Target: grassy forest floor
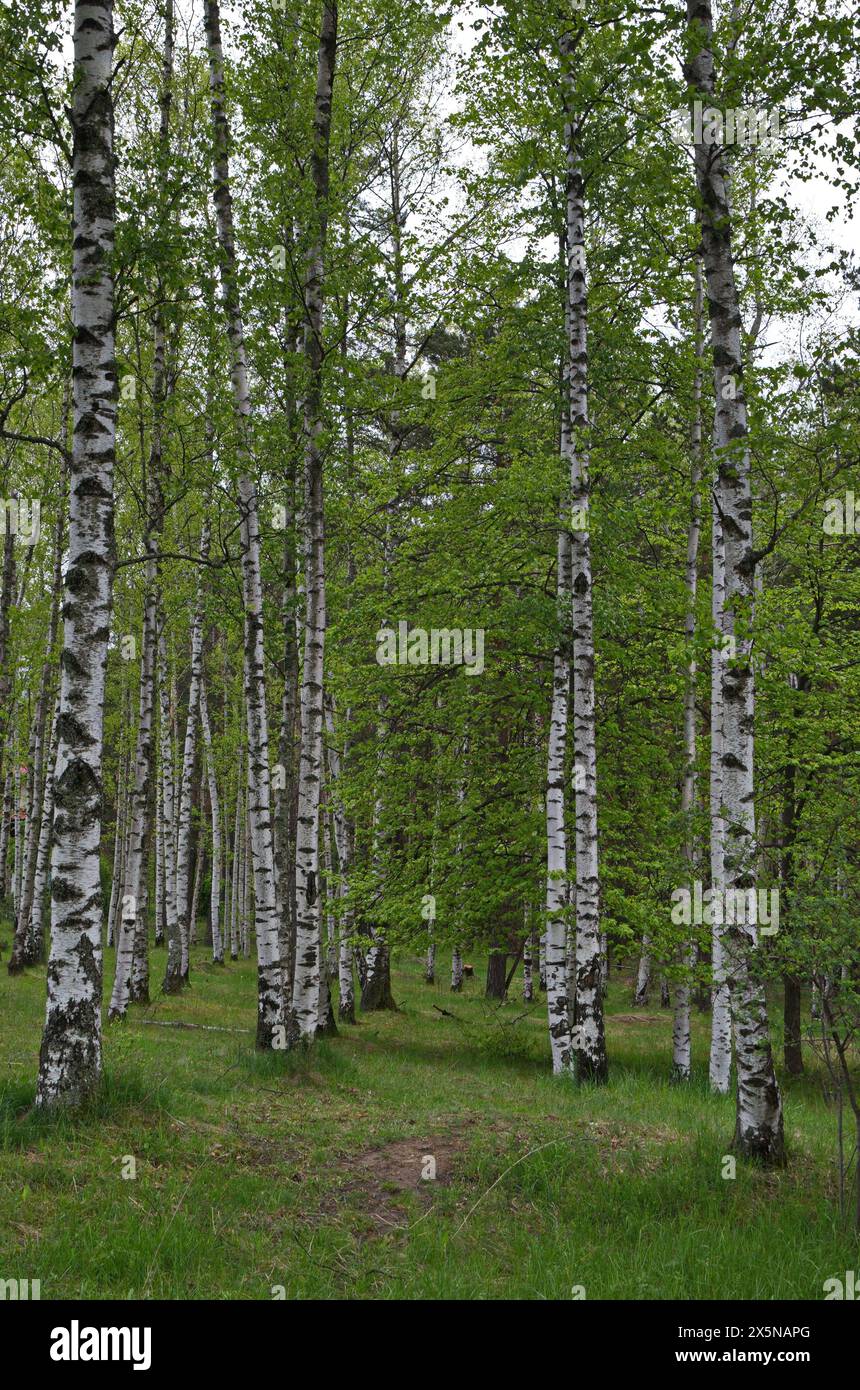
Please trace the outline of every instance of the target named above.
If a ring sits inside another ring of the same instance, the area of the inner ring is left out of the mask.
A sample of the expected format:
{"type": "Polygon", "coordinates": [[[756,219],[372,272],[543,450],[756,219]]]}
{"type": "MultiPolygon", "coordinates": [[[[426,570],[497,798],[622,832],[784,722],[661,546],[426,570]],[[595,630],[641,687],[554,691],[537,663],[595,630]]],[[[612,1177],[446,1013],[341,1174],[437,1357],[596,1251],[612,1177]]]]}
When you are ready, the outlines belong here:
{"type": "MultiPolygon", "coordinates": [[[[423,983],[420,961],[396,955],[392,986],[401,1012],[366,1016],[305,1055],[256,1055],[253,1045],[256,969],[253,959],[213,968],[203,947],[193,950],[192,989],[106,1028],[104,1092],[81,1116],[47,1119],[31,1110],[45,997],[44,968],[13,979],[0,967],[0,1278],[40,1278],[42,1298],[270,1298],[279,1284],[287,1298],[568,1299],[582,1285],[587,1299],[822,1298],[824,1279],[858,1266],[857,1242],[836,1214],[834,1119],[815,1074],[785,1085],[790,1167],[775,1174],[738,1166],[734,1181],[721,1176],[733,1131],[734,1103],[707,1093],[707,1017],[694,1017],[695,1081],[686,1089],[667,1084],[672,1017],[660,1008],[632,1011],[629,981],[612,982],[607,1023],[612,1083],[604,1090],[579,1089],[548,1074],[545,1004],[521,1005],[519,975],[501,1009],[483,1000],[483,960],[459,997],[423,983]],[[234,1032],[158,1027],[172,1019],[234,1032]],[[121,1176],[127,1155],[136,1158],[136,1178],[121,1176]],[[426,1155],[435,1157],[436,1179],[425,1179],[426,1155]]],[[[153,978],[163,969],[163,952],[156,951],[153,978]]],[[[113,976],[113,952],[107,952],[106,980],[113,976]]]]}

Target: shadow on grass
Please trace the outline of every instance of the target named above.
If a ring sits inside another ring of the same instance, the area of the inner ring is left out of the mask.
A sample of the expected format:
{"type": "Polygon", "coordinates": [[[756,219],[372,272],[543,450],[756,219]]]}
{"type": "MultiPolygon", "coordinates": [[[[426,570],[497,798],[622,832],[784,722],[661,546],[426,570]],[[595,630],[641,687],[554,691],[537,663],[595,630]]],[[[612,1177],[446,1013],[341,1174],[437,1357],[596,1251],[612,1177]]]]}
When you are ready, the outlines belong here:
{"type": "Polygon", "coordinates": [[[35,1106],[35,1087],[29,1082],[7,1083],[0,1091],[0,1150],[19,1150],[45,1136],[61,1138],[65,1135],[71,1136],[96,1125],[119,1120],[131,1112],[158,1117],[168,1114],[175,1099],[164,1078],[154,1087],[139,1070],[128,1068],[127,1064],[120,1070],[106,1069],[96,1092],[79,1107],[55,1107],[46,1110],[35,1106]]]}

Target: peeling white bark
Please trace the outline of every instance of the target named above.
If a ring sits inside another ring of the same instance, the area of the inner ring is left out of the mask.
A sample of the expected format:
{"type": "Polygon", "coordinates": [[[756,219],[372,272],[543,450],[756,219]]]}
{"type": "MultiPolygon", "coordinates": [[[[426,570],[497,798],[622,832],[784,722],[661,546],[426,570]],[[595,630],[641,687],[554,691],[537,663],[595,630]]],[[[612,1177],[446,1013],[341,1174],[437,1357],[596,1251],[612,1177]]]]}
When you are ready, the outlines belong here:
{"type": "MultiPolygon", "coordinates": [[[[717,464],[716,496],[722,521],[725,550],[726,626],[736,643],[736,658],[721,661],[722,723],[722,804],[725,823],[724,876],[726,891],[754,887],[756,871],[754,792],[754,689],[750,638],[755,588],[749,448],[740,335],[740,312],[734,273],[728,171],[723,147],[701,143],[695,146],[696,177],[702,206],[702,240],[713,353],[715,402],[714,451],[717,464]]],[[[737,924],[723,928],[724,962],[729,985],[737,1070],[737,1112],[735,1145],[742,1154],[774,1165],[784,1162],[782,1105],[771,1054],[765,993],[753,970],[754,928],[737,924]]],[[[711,0],[687,0],[687,22],[698,44],[684,70],[693,93],[708,102],[715,93],[711,0]]]]}
{"type": "MultiPolygon", "coordinates": [[[[576,1017],[572,1049],[576,1079],[603,1082],[608,1078],[603,1016],[598,855],[596,729],[591,559],[588,520],[590,502],[587,325],[588,297],[586,275],[584,185],[580,163],[578,119],[574,107],[572,67],[575,49],[570,32],[561,39],[562,81],[565,94],[567,303],[568,355],[567,387],[568,428],[565,434],[570,481],[571,528],[570,535],[573,650],[573,703],[574,761],[582,776],[576,792],[575,850],[577,975],[576,982],[576,1017]]],[[[547,963],[549,984],[549,945],[547,941],[547,963]]]]}
{"type": "Polygon", "coordinates": [[[175,802],[171,699],[169,695],[166,645],[163,630],[159,633],[157,669],[160,706],[160,736],[163,838],[164,898],[168,952],[164,981],[162,985],[163,992],[174,993],[181,988],[181,943],[176,896],[175,802]]]}
{"type": "Polygon", "coordinates": [[[223,56],[220,27],[220,7],[216,0],[205,0],[204,17],[209,61],[211,109],[214,150],[214,197],[219,244],[222,297],[232,357],[231,380],[240,469],[239,502],[241,517],[242,573],[244,613],[244,680],[247,726],[248,795],[252,845],[258,973],[257,1047],[271,1049],[284,1017],[281,958],[275,884],[269,757],[269,740],[263,642],[263,623],[258,504],[256,487],[250,473],[250,399],[244,329],[238,283],[228,149],[229,133],[225,101],[223,56]]]}
{"type": "Polygon", "coordinates": [[[646,932],[643,937],[637,973],[637,980],[634,998],[635,1007],[646,1007],[648,1003],[651,981],[651,942],[650,937],[646,932]]]}
{"type": "Polygon", "coordinates": [[[322,771],[323,682],[326,615],[322,433],[322,394],[324,267],[327,228],[332,95],[337,47],[337,7],[333,0],[324,0],[319,43],[311,163],[316,224],[305,277],[304,296],[306,318],[304,349],[308,367],[308,384],[303,403],[305,489],[305,617],[303,673],[301,693],[299,795],[296,837],[296,940],[292,1002],[293,1021],[301,1039],[310,1040],[319,1032],[334,1032],[334,1022],[323,981],[319,881],[319,814],[322,771]]]}
{"type": "MultiPolygon", "coordinates": [[[[547,853],[545,963],[550,1041],[553,1073],[560,1074],[572,1071],[572,1043],[568,1006],[566,945],[567,939],[566,922],[568,895],[564,792],[570,670],[564,646],[555,652],[553,672],[553,691],[549,737],[546,803],[547,853]]],[[[565,532],[560,532],[558,544],[558,592],[563,608],[569,598],[568,542],[565,532]]],[[[566,625],[567,614],[561,611],[558,618],[566,625]]]]}
{"type": "Polygon", "coordinates": [[[200,714],[206,757],[206,772],[210,803],[212,848],[210,907],[210,923],[212,939],[213,963],[224,964],[224,948],[220,917],[221,867],[222,861],[221,810],[214,762],[213,745],[208,710],[205,681],[201,681],[200,694],[200,714]]]}
{"type": "Polygon", "coordinates": [[[463,976],[463,965],[462,956],[459,947],[455,945],[452,952],[451,988],[452,992],[460,992],[462,988],[463,976]]]}
{"type": "MultiPolygon", "coordinates": [[[[351,937],[353,926],[353,914],[349,902],[349,877],[352,859],[353,827],[346,815],[339,793],[339,781],[341,773],[341,756],[335,736],[335,707],[333,698],[326,696],[325,711],[329,781],[333,796],[332,819],[339,874],[338,973],[339,1006],[338,1017],[341,1022],[355,1023],[355,999],[351,937]]],[[[347,709],[346,722],[348,727],[350,714],[347,709]]],[[[348,752],[344,747],[344,759],[348,752]]]]}
{"type": "MultiPolygon", "coordinates": [[[[725,559],[722,527],[717,500],[715,496],[712,502],[712,624],[714,644],[711,653],[710,780],[709,798],[711,886],[715,893],[722,894],[725,887],[724,863],[723,772],[722,664],[725,659],[721,644],[726,632],[725,619],[725,559]]],[[[710,1087],[716,1093],[727,1094],[730,1086],[732,1053],[730,1002],[724,962],[723,923],[714,923],[711,934],[713,987],[709,1076],[710,1087]]]]}
{"type": "Polygon", "coordinates": [[[242,777],[244,762],[244,745],[240,744],[239,751],[238,772],[232,846],[232,854],[230,888],[230,955],[232,960],[238,960],[239,940],[239,900],[243,857],[241,828],[243,823],[243,786],[242,777]]]}
{"type": "Polygon", "coordinates": [[[163,944],[165,933],[164,863],[164,833],[162,799],[162,781],[160,776],[156,776],[156,807],[155,842],[155,945],[163,944]]]}
{"type": "Polygon", "coordinates": [[[533,929],[529,934],[523,952],[523,1002],[532,1003],[534,998],[533,973],[533,962],[537,944],[537,934],[533,929]]]}
{"type": "MultiPolygon", "coordinates": [[[[176,878],[176,901],[180,947],[180,974],[182,984],[189,979],[189,946],[190,942],[189,897],[193,780],[196,757],[196,738],[202,678],[203,605],[203,569],[209,553],[210,531],[208,519],[204,519],[200,543],[201,568],[198,575],[197,592],[191,630],[191,658],[188,703],[179,794],[176,878]]],[[[168,984],[175,986],[175,981],[165,979],[165,992],[175,992],[168,984]]]]}
{"type": "Polygon", "coordinates": [[[64,623],[52,860],[52,916],[45,1027],[42,1040],[36,1104],[79,1103],[97,1084],[101,1073],[102,909],[99,863],[102,789],[103,705],[114,564],[113,487],[116,423],[113,260],[115,215],[111,78],[114,37],[112,0],[76,0],[74,26],[74,83],[70,116],[73,130],[73,188],[72,285],[74,422],[70,476],[70,516],[63,610],[64,623]]]}

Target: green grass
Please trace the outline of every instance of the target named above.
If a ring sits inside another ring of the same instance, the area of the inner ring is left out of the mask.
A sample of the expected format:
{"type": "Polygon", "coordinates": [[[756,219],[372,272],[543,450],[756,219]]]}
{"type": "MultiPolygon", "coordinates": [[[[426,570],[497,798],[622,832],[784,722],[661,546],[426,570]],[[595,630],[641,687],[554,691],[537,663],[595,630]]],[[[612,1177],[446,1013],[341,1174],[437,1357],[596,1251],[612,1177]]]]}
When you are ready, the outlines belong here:
{"type": "MultiPolygon", "coordinates": [[[[835,1210],[835,1122],[814,1075],[785,1086],[789,1167],[775,1174],[738,1164],[735,1181],[721,1177],[735,1122],[733,1101],[707,1093],[707,1018],[695,1017],[695,1080],[688,1088],[667,1084],[671,1017],[653,1006],[634,1022],[628,985],[613,984],[607,1026],[612,1075],[608,1088],[580,1090],[549,1075],[544,1001],[525,1009],[516,996],[499,1010],[485,1004],[477,980],[459,997],[422,983],[420,962],[400,956],[392,979],[400,1013],[372,1015],[302,1055],[256,1055],[253,1046],[256,971],[253,960],[212,968],[204,948],[193,951],[193,988],[105,1029],[105,1084],[87,1112],[48,1118],[32,1110],[45,993],[44,969],[12,979],[0,968],[0,1278],[40,1278],[42,1298],[268,1298],[282,1284],[287,1298],[569,1298],[579,1284],[589,1299],[821,1298],[824,1279],[858,1266],[858,1244],[835,1210]],[[206,1032],[150,1026],[142,1019],[189,1022],[243,1031],[206,1032]],[[419,1177],[424,1155],[437,1158],[437,1180],[419,1177]],[[137,1177],[122,1179],[123,1156],[135,1156],[137,1177]]],[[[153,979],[164,969],[160,950],[153,956],[153,979]]]]}

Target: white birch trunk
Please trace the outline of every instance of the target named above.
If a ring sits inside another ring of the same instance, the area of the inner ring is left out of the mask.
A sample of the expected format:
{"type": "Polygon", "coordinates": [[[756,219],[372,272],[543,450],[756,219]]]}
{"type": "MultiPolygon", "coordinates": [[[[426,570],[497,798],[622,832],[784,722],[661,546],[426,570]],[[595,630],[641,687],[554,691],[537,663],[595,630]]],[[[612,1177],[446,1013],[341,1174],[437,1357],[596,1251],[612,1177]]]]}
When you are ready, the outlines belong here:
{"type": "MultiPolygon", "coordinates": [[[[2,827],[0,827],[0,875],[2,875],[2,897],[7,896],[8,880],[8,869],[9,843],[13,814],[13,804],[14,778],[11,770],[7,770],[4,785],[2,827]]],[[[7,750],[7,763],[11,758],[11,746],[7,750]]]]}
{"type": "Polygon", "coordinates": [[[459,947],[455,945],[452,951],[451,991],[457,993],[462,990],[463,974],[463,965],[462,956],[459,947]]]}
{"type": "MultiPolygon", "coordinates": [[[[154,322],[153,375],[152,397],[153,407],[149,462],[146,475],[146,580],[140,710],[134,801],[141,804],[134,811],[133,830],[127,861],[129,873],[124,892],[135,899],[136,917],[128,998],[131,1002],[148,1003],[150,981],[148,927],[148,851],[150,842],[152,787],[156,763],[154,731],[156,646],[158,633],[159,583],[159,555],[164,524],[163,455],[164,411],[168,393],[167,348],[163,305],[164,291],[160,280],[154,322]]],[[[164,0],[164,26],[159,102],[159,150],[164,173],[169,167],[170,145],[170,115],[172,99],[174,51],[174,0],[164,0]]],[[[167,207],[163,215],[168,219],[172,213],[167,207]]]]}
{"type": "Polygon", "coordinates": [[[576,936],[574,923],[576,901],[575,884],[570,883],[569,888],[569,908],[573,919],[568,921],[566,935],[566,984],[568,1016],[570,1031],[572,1040],[576,1017],[576,936]]]}
{"type": "Polygon", "coordinates": [[[45,780],[39,841],[33,892],[29,929],[34,961],[39,962],[44,958],[44,903],[47,887],[54,813],[55,768],[57,749],[57,725],[59,710],[58,700],[53,715],[45,780]]]}
{"type": "Polygon", "coordinates": [[[326,930],[326,971],[330,983],[336,972],[336,945],[335,916],[333,908],[334,895],[333,886],[333,861],[331,844],[332,834],[332,817],[327,807],[323,807],[322,828],[324,867],[325,914],[326,930]]]}
{"type": "MultiPolygon", "coordinates": [[[[451,991],[455,993],[461,993],[464,975],[462,954],[459,943],[455,943],[452,950],[451,981],[451,991]]],[[[458,836],[458,855],[461,850],[463,834],[463,811],[466,795],[466,785],[465,777],[459,781],[457,792],[458,814],[459,823],[458,836]]],[[[468,738],[463,743],[462,758],[463,766],[466,766],[468,754],[468,738]]]]}
{"type": "MultiPolygon", "coordinates": [[[[723,533],[716,496],[712,503],[712,614],[713,644],[711,654],[710,773],[709,795],[711,887],[721,900],[725,885],[724,866],[723,763],[722,665],[726,657],[721,646],[725,633],[725,562],[723,533]]],[[[712,976],[713,982],[709,1080],[711,1089],[716,1093],[727,1094],[730,1086],[732,1053],[730,1002],[724,960],[722,922],[712,925],[712,976]]]]}
{"type": "Polygon", "coordinates": [[[203,612],[203,567],[208,558],[210,534],[208,518],[203,523],[200,545],[201,568],[198,579],[196,600],[191,629],[191,664],[187,714],[179,795],[176,877],[176,899],[180,940],[180,970],[182,983],[187,983],[189,976],[189,948],[191,924],[189,918],[189,892],[191,845],[191,831],[194,769],[196,758],[196,737],[202,675],[203,612]]]}
{"type": "Polygon", "coordinates": [[[181,944],[176,895],[175,802],[171,696],[169,692],[166,644],[163,631],[159,634],[158,651],[158,681],[160,705],[160,737],[163,835],[164,897],[167,937],[167,959],[162,989],[164,993],[177,993],[181,988],[181,944]]]}
{"type": "MultiPolygon", "coordinates": [[[[696,716],[697,666],[695,655],[698,559],[701,524],[702,436],[702,362],[704,350],[704,308],[701,258],[697,255],[695,261],[694,346],[696,361],[693,391],[693,412],[690,435],[690,505],[685,572],[686,609],[685,618],[685,640],[688,654],[685,678],[683,724],[684,758],[681,809],[684,826],[684,855],[691,881],[688,886],[691,892],[696,869],[696,855],[692,820],[696,795],[696,763],[697,749],[696,716]]],[[[696,958],[695,943],[689,942],[680,951],[682,975],[676,986],[673,1026],[673,1051],[672,1078],[677,1081],[689,1081],[691,1073],[691,1000],[692,976],[696,958]]]]}
{"type": "Polygon", "coordinates": [[[122,751],[117,770],[117,780],[114,847],[112,867],[111,896],[110,894],[107,923],[107,946],[113,946],[115,942],[115,920],[118,901],[121,897],[122,861],[124,844],[125,820],[126,782],[128,772],[126,754],[122,751]]]}
{"type": "Polygon", "coordinates": [[[241,956],[246,960],[250,954],[250,932],[252,876],[250,867],[252,860],[252,847],[248,820],[247,807],[243,836],[242,887],[241,897],[242,907],[240,929],[241,956]]]}
{"type": "Polygon", "coordinates": [[[588,519],[590,496],[588,441],[587,308],[584,187],[579,155],[579,133],[573,105],[573,40],[569,33],[562,37],[562,79],[566,95],[565,141],[567,158],[566,219],[568,362],[568,433],[571,517],[570,543],[573,640],[573,701],[574,757],[583,785],[577,782],[575,835],[576,929],[577,968],[576,989],[576,1021],[572,1046],[576,1079],[603,1082],[608,1078],[603,1015],[598,855],[596,732],[591,558],[588,519]]]}
{"type": "Polygon", "coordinates": [[[162,796],[162,778],[157,775],[156,780],[155,862],[155,942],[157,946],[163,944],[165,932],[164,835],[162,796]]]}
{"type": "Polygon", "coordinates": [[[16,923],[21,911],[23,852],[27,826],[29,766],[17,759],[15,771],[15,829],[13,867],[13,889],[12,894],[16,923]]]}
{"type": "Polygon", "coordinates": [[[222,856],[221,813],[214,759],[205,682],[201,682],[200,695],[200,706],[201,724],[206,754],[206,771],[210,802],[212,849],[210,907],[210,922],[212,941],[213,963],[224,965],[224,948],[220,917],[221,867],[222,856]]]}
{"type": "Polygon", "coordinates": [[[73,131],[73,188],[72,289],[74,422],[70,479],[70,518],[63,607],[64,629],[53,830],[51,954],[48,967],[46,1021],[42,1040],[36,1104],[77,1103],[96,1087],[101,1073],[102,907],[99,865],[102,788],[103,706],[114,566],[113,483],[116,425],[113,261],[115,212],[111,78],[114,39],[112,0],[76,0],[74,26],[74,81],[70,112],[73,131]]]}
{"type": "MultiPolygon", "coordinates": [[[[565,830],[565,764],[570,676],[568,660],[564,645],[554,655],[552,701],[548,753],[546,805],[547,845],[546,914],[546,967],[547,999],[552,1068],[554,1074],[570,1073],[572,1061],[568,1000],[566,947],[567,943],[566,921],[568,900],[567,857],[565,830]]],[[[568,545],[566,535],[560,532],[558,544],[558,590],[561,607],[565,607],[569,594],[567,559],[568,545]]],[[[559,619],[567,626],[567,613],[559,612],[559,619]]]]}
{"type": "Polygon", "coordinates": [[[241,829],[243,793],[242,776],[244,757],[244,746],[240,744],[236,798],[236,807],[234,820],[230,894],[230,952],[231,960],[238,960],[239,885],[241,881],[242,847],[241,829]]]}
{"type": "Polygon", "coordinates": [[[191,899],[191,906],[189,922],[189,945],[195,945],[197,941],[196,924],[198,919],[199,903],[205,854],[205,849],[202,834],[199,834],[195,858],[195,866],[194,881],[191,899]]]}
{"type": "MultiPolygon", "coordinates": [[[[154,677],[157,616],[155,583],[156,573],[154,558],[149,550],[146,569],[146,584],[139,692],[139,715],[134,761],[134,776],[129,808],[130,825],[128,847],[122,873],[122,896],[114,982],[108,1014],[109,1019],[125,1018],[129,1001],[136,942],[140,933],[146,938],[146,923],[143,911],[143,879],[146,841],[149,829],[149,801],[152,761],[152,732],[154,708],[154,677]]],[[[139,980],[136,995],[138,1001],[148,995],[148,983],[144,994],[139,980]]]]}
{"type": "MultiPolygon", "coordinates": [[[[327,696],[324,706],[327,736],[328,771],[333,800],[332,821],[338,864],[339,883],[338,958],[338,989],[339,995],[338,1018],[340,1022],[355,1023],[355,998],[353,968],[353,949],[351,943],[353,916],[349,903],[349,876],[351,865],[353,829],[347,818],[338,790],[341,771],[341,755],[336,743],[334,717],[335,712],[333,699],[327,696]]],[[[349,709],[345,720],[349,724],[349,709]]]]}
{"type": "MultiPolygon", "coordinates": [[[[733,263],[728,170],[722,146],[701,143],[695,146],[696,177],[702,206],[702,241],[713,354],[715,399],[714,450],[717,463],[717,498],[722,519],[725,550],[726,626],[736,643],[736,659],[724,659],[721,668],[722,720],[722,804],[725,823],[724,872],[726,892],[754,887],[756,871],[754,794],[754,692],[750,635],[755,586],[749,447],[740,335],[741,320],[733,263]]],[[[772,1164],[784,1163],[782,1103],[771,1054],[765,993],[753,970],[754,927],[735,923],[723,928],[724,960],[729,985],[737,1071],[737,1112],[735,1145],[741,1154],[772,1164]]],[[[697,45],[684,70],[689,85],[698,98],[709,102],[715,94],[711,0],[687,0],[687,22],[697,45]]]]}
{"type": "Polygon", "coordinates": [[[264,662],[262,596],[257,490],[250,474],[250,400],[244,328],[238,284],[228,150],[229,134],[225,100],[223,55],[220,28],[220,7],[216,0],[205,0],[204,15],[209,62],[214,155],[214,196],[219,246],[222,297],[232,358],[231,381],[238,448],[244,618],[244,677],[248,742],[248,785],[253,859],[258,975],[257,1047],[271,1050],[283,1022],[282,971],[274,873],[274,855],[270,786],[269,741],[264,662]]]}
{"type": "Polygon", "coordinates": [[[330,1007],[327,1011],[322,976],[319,881],[319,812],[322,770],[323,683],[326,612],[324,537],[323,460],[321,451],[324,269],[326,239],[332,95],[337,45],[337,9],[334,0],[324,0],[319,44],[311,163],[314,187],[316,227],[307,267],[304,295],[306,318],[304,349],[310,379],[303,404],[305,487],[305,617],[303,676],[301,692],[299,796],[296,839],[296,940],[292,1008],[295,1026],[302,1040],[310,1040],[320,1031],[333,1031],[335,1026],[330,1007]]]}
{"type": "Polygon", "coordinates": [[[647,1007],[649,997],[651,981],[651,937],[646,933],[643,938],[637,973],[637,980],[634,998],[634,1007],[647,1007]]]}
{"type": "Polygon", "coordinates": [[[529,934],[523,952],[523,1002],[532,1003],[534,998],[533,973],[533,963],[537,942],[537,934],[533,929],[529,934]]]}
{"type": "Polygon", "coordinates": [[[17,587],[15,553],[16,538],[11,527],[6,526],[3,544],[2,587],[0,591],[0,784],[3,788],[3,814],[0,829],[0,898],[7,896],[7,858],[11,817],[10,796],[11,780],[9,768],[12,754],[9,733],[11,714],[9,705],[13,684],[12,667],[9,659],[10,613],[17,587]]]}

